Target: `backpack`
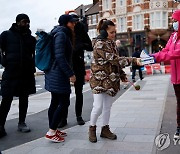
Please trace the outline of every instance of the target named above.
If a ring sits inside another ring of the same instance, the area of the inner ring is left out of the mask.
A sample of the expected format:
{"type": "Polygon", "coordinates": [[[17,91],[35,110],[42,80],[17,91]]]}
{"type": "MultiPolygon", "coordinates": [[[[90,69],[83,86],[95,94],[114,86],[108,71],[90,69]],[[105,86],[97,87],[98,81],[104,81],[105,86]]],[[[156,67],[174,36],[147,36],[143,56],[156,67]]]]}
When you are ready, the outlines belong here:
{"type": "Polygon", "coordinates": [[[36,50],[35,59],[35,64],[38,69],[42,71],[48,71],[50,68],[53,62],[53,55],[52,57],[53,51],[53,36],[43,31],[39,32],[36,32],[36,34],[38,37],[38,38],[35,49],[36,50]]]}

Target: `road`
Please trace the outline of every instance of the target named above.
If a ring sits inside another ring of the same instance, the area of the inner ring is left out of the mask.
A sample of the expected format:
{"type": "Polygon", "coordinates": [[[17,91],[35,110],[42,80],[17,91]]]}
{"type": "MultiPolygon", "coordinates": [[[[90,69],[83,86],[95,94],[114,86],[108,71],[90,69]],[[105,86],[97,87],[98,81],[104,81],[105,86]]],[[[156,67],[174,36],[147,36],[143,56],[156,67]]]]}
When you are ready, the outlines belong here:
{"type": "MultiPolygon", "coordinates": [[[[47,109],[45,110],[35,114],[31,115],[28,116],[26,121],[29,126],[30,126],[32,131],[29,133],[28,133],[25,135],[19,132],[17,132],[17,125],[18,121],[17,117],[16,119],[8,120],[6,123],[6,127],[5,127],[8,134],[8,135],[0,140],[0,150],[2,151],[18,145],[26,143],[44,136],[47,131],[48,127],[48,120],[47,113],[47,109]]],[[[90,88],[88,90],[84,92],[84,98],[83,115],[82,115],[85,121],[89,121],[90,117],[90,113],[92,108],[93,99],[92,94],[90,88]]],[[[68,124],[67,126],[62,129],[64,129],[77,125],[75,114],[75,109],[74,111],[75,105],[75,99],[73,96],[71,99],[71,104],[69,108],[68,120],[68,124]]],[[[37,76],[36,78],[36,82],[37,94],[45,92],[44,85],[44,76],[37,76]]],[[[114,99],[114,101],[128,89],[122,89],[113,99],[114,99]]]]}

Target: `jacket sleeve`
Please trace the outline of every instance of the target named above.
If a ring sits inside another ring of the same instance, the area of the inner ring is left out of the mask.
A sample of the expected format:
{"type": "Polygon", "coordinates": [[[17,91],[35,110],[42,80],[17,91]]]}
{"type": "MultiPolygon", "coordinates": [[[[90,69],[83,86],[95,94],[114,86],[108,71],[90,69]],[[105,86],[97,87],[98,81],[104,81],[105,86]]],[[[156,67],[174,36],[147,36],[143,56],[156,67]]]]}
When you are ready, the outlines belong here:
{"type": "Polygon", "coordinates": [[[75,32],[75,36],[76,40],[75,47],[75,51],[78,52],[81,50],[93,51],[92,43],[86,31],[85,30],[84,24],[82,23],[77,23],[79,24],[75,26],[78,26],[74,28],[76,29],[75,32]]]}
{"type": "Polygon", "coordinates": [[[0,63],[3,67],[4,66],[6,65],[5,58],[6,45],[7,43],[6,42],[7,38],[6,40],[7,36],[7,32],[9,31],[5,31],[1,33],[0,38],[0,63]]]}
{"type": "Polygon", "coordinates": [[[0,49],[1,51],[5,51],[6,39],[6,35],[7,31],[5,31],[1,33],[0,38],[0,49]]]}
{"type": "Polygon", "coordinates": [[[113,65],[115,65],[119,66],[119,60],[120,60],[118,55],[114,53],[112,53],[110,48],[108,48],[105,42],[101,41],[97,41],[94,46],[94,50],[97,54],[98,55],[94,57],[97,62],[97,63],[102,64],[100,63],[105,63],[109,62],[113,65]]]}
{"type": "Polygon", "coordinates": [[[35,51],[36,41],[35,37],[32,36],[33,43],[32,46],[32,56],[33,62],[34,74],[36,72],[35,63],[35,51]]]}
{"type": "Polygon", "coordinates": [[[74,75],[74,71],[73,73],[71,66],[68,63],[65,56],[65,51],[66,53],[65,49],[67,37],[63,32],[58,32],[60,33],[57,33],[54,39],[55,39],[54,42],[54,48],[56,61],[58,65],[59,68],[65,73],[67,77],[70,77],[74,75]]]}
{"type": "Polygon", "coordinates": [[[151,55],[155,58],[156,62],[168,61],[171,60],[180,59],[180,49],[175,49],[177,50],[171,51],[169,49],[170,45],[172,42],[173,44],[172,39],[174,35],[172,34],[169,40],[168,39],[168,43],[167,43],[165,48],[164,48],[159,52],[151,55]]]}

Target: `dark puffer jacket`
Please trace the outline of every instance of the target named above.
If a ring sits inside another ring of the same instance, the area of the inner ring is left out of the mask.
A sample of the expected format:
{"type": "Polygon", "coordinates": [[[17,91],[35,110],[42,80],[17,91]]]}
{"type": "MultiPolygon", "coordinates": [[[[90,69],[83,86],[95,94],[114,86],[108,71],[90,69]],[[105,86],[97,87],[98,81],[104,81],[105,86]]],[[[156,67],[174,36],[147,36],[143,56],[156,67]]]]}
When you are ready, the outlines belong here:
{"type": "Polygon", "coordinates": [[[82,22],[78,22],[75,26],[74,30],[75,34],[75,47],[73,51],[73,70],[76,76],[76,83],[81,84],[83,85],[84,83],[85,70],[84,55],[84,50],[91,51],[93,51],[92,44],[90,39],[86,31],[85,30],[84,24],[82,22]]]}
{"type": "Polygon", "coordinates": [[[5,57],[3,58],[4,64],[5,69],[2,76],[1,88],[2,94],[3,97],[8,96],[18,96],[24,94],[32,94],[36,92],[35,83],[35,79],[34,75],[35,71],[35,65],[34,61],[35,47],[36,42],[35,38],[31,35],[31,31],[29,30],[28,29],[26,33],[22,33],[22,32],[18,30],[17,25],[14,23],[11,28],[7,31],[5,31],[1,34],[0,39],[0,46],[2,51],[5,52],[5,57]]]}
{"type": "Polygon", "coordinates": [[[67,93],[71,93],[71,89],[70,82],[69,78],[74,75],[74,73],[72,69],[72,46],[70,38],[71,38],[71,31],[67,28],[62,26],[58,26],[54,28],[51,33],[53,35],[54,39],[54,55],[55,59],[51,68],[49,71],[45,72],[45,89],[51,92],[58,93],[62,93],[60,94],[67,93]]]}

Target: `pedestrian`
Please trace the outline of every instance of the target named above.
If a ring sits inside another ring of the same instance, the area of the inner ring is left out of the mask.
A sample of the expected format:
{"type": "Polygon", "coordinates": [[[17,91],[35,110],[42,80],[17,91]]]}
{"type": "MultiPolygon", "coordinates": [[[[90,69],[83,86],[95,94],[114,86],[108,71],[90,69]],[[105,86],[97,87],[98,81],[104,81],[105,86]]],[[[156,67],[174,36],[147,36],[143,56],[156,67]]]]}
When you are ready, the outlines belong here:
{"type": "Polygon", "coordinates": [[[118,52],[119,52],[119,56],[121,57],[125,56],[123,57],[128,57],[128,52],[127,48],[125,48],[122,44],[120,40],[116,40],[116,44],[118,52]]]}
{"type": "Polygon", "coordinates": [[[93,51],[93,58],[91,66],[91,72],[90,84],[92,91],[94,100],[93,104],[93,108],[91,112],[90,120],[89,133],[89,141],[92,142],[97,142],[96,131],[96,123],[98,118],[102,111],[102,113],[103,125],[100,136],[106,138],[113,140],[117,139],[116,135],[110,131],[109,124],[110,113],[111,107],[113,102],[112,97],[115,96],[120,89],[120,78],[123,82],[127,82],[127,78],[125,73],[122,69],[124,64],[128,60],[132,60],[132,59],[136,60],[136,58],[129,58],[119,57],[118,52],[116,49],[115,41],[114,41],[116,33],[115,26],[115,24],[110,20],[102,19],[99,23],[97,29],[100,35],[96,38],[93,51]]]}
{"type": "Polygon", "coordinates": [[[45,89],[51,92],[51,101],[50,106],[48,111],[49,125],[49,130],[46,134],[45,138],[54,142],[63,142],[64,138],[63,137],[67,135],[65,132],[60,132],[62,131],[57,130],[58,125],[60,122],[62,117],[64,117],[64,112],[63,111],[67,109],[70,104],[70,99],[71,87],[70,82],[74,83],[76,79],[72,67],[72,59],[73,37],[73,31],[75,24],[76,20],[71,17],[73,16],[67,15],[61,15],[58,21],[59,25],[54,28],[50,33],[53,37],[53,41],[54,57],[53,63],[50,69],[51,70],[46,71],[45,74],[45,89]]]}
{"type": "MultiPolygon", "coordinates": [[[[132,63],[132,81],[135,82],[136,82],[135,78],[136,74],[136,70],[140,71],[139,72],[140,81],[141,80],[143,80],[144,76],[143,78],[141,67],[142,69],[142,66],[138,66],[137,63],[132,63]]],[[[140,56],[141,52],[140,47],[136,47],[134,52],[132,56],[133,57],[140,58],[140,56]]]]}
{"type": "Polygon", "coordinates": [[[13,23],[10,29],[1,33],[0,38],[1,57],[1,62],[5,69],[2,76],[1,87],[2,99],[0,107],[0,137],[6,136],[7,134],[4,127],[9,110],[14,96],[19,97],[19,116],[18,131],[25,133],[30,132],[30,128],[26,125],[25,121],[28,107],[28,98],[30,94],[34,94],[36,92],[35,83],[35,79],[34,75],[35,71],[35,64],[34,60],[35,50],[36,39],[31,35],[30,26],[30,20],[27,14],[18,14],[16,18],[16,23],[13,23]]]}
{"type": "Polygon", "coordinates": [[[170,61],[171,67],[171,82],[173,85],[177,101],[177,128],[175,133],[174,136],[175,139],[180,139],[180,25],[180,10],[176,10],[172,15],[172,19],[173,23],[174,33],[172,33],[164,49],[163,48],[160,52],[152,54],[152,55],[155,59],[156,62],[161,62],[170,61]]]}
{"type": "MultiPolygon", "coordinates": [[[[120,57],[124,57],[122,56],[127,57],[128,57],[128,53],[127,55],[128,50],[126,49],[124,48],[126,47],[123,47],[120,40],[116,40],[117,51],[118,51],[120,57]]],[[[126,89],[128,86],[128,82],[123,82],[122,85],[122,89],[126,89]]]]}
{"type": "MultiPolygon", "coordinates": [[[[84,57],[84,51],[91,51],[93,50],[91,41],[86,31],[85,32],[85,27],[82,21],[79,20],[79,16],[74,12],[72,12],[68,14],[78,21],[75,26],[74,28],[75,38],[75,43],[73,51],[73,55],[72,59],[73,63],[73,70],[75,74],[76,78],[76,82],[74,84],[76,100],[75,101],[75,110],[76,118],[78,125],[84,125],[85,123],[82,117],[83,101],[83,86],[85,82],[84,80],[86,75],[84,57]]],[[[67,125],[67,121],[68,109],[66,111],[65,117],[61,122],[58,127],[60,128],[65,126],[67,125]]]]}

